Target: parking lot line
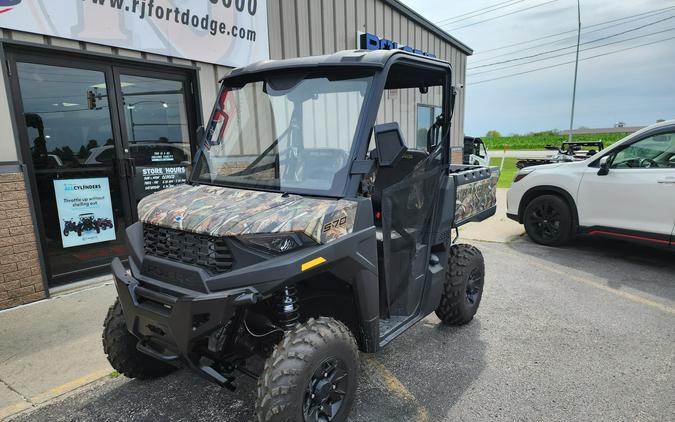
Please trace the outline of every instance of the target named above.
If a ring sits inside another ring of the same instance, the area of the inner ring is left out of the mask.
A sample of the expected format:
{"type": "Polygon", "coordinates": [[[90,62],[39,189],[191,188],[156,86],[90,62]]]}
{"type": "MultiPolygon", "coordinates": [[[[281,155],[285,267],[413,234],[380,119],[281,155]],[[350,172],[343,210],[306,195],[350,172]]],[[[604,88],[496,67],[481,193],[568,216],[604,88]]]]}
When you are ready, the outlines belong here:
{"type": "Polygon", "coordinates": [[[365,361],[374,369],[384,382],[387,389],[398,398],[411,403],[415,406],[417,414],[416,419],[415,417],[416,422],[426,422],[430,421],[430,417],[428,411],[406,387],[381,363],[374,357],[368,356],[365,361]]]}
{"type": "Polygon", "coordinates": [[[44,392],[30,398],[31,403],[39,404],[88,384],[111,374],[111,368],[103,368],[63,384],[50,389],[44,392]]]}
{"type": "Polygon", "coordinates": [[[32,404],[28,402],[22,400],[11,404],[4,407],[0,408],[0,420],[4,420],[6,418],[22,411],[31,407],[32,407],[32,404]]]}
{"type": "Polygon", "coordinates": [[[594,281],[588,278],[575,275],[565,271],[554,268],[548,263],[539,262],[541,259],[529,256],[508,252],[487,246],[486,248],[494,252],[521,259],[526,257],[529,264],[541,269],[573,280],[581,283],[637,303],[648,306],[669,314],[675,315],[675,308],[666,304],[643,297],[643,296],[616,289],[600,282],[594,281]]]}
{"type": "Polygon", "coordinates": [[[36,395],[25,400],[15,402],[0,409],[0,420],[13,415],[22,411],[40,404],[98,380],[106,376],[110,375],[111,371],[108,367],[93,372],[68,382],[52,388],[42,393],[36,395]]]}

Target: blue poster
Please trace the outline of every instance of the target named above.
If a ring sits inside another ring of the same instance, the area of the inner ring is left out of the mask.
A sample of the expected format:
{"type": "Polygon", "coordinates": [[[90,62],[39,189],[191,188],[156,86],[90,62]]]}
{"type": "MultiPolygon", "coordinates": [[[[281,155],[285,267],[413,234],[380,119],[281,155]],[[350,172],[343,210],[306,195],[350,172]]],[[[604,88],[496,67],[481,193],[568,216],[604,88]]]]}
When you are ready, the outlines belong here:
{"type": "Polygon", "coordinates": [[[61,231],[62,244],[64,248],[115,240],[116,238],[108,177],[101,178],[63,179],[54,180],[54,186],[61,231]]]}

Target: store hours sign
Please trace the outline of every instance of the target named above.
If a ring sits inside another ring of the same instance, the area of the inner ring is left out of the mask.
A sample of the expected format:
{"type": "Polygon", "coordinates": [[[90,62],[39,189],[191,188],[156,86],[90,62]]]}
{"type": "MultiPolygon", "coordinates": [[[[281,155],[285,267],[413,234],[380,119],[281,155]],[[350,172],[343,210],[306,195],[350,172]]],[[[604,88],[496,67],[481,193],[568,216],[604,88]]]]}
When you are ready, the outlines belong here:
{"type": "Polygon", "coordinates": [[[267,0],[31,0],[0,0],[0,27],[136,50],[234,67],[269,58],[269,48],[267,24],[267,0]],[[7,8],[1,5],[7,3],[7,8]]]}
{"type": "Polygon", "coordinates": [[[116,239],[109,183],[107,178],[58,179],[53,180],[58,212],[62,242],[64,248],[108,241],[116,239]]]}
{"type": "Polygon", "coordinates": [[[187,182],[187,166],[147,167],[137,166],[134,181],[134,187],[137,201],[155,192],[187,182]]]}

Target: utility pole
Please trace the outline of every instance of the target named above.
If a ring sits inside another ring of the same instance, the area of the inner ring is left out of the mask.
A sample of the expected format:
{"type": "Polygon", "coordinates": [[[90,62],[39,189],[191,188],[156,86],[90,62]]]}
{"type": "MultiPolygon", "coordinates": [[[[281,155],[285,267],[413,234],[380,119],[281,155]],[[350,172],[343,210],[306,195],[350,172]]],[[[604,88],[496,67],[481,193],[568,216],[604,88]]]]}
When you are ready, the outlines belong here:
{"type": "Polygon", "coordinates": [[[572,140],[572,134],[574,119],[575,100],[576,96],[577,76],[578,72],[579,52],[581,29],[580,4],[580,0],[577,0],[578,10],[578,34],[577,41],[576,56],[574,78],[573,93],[571,110],[570,125],[568,137],[568,141],[571,142],[572,140]]]}

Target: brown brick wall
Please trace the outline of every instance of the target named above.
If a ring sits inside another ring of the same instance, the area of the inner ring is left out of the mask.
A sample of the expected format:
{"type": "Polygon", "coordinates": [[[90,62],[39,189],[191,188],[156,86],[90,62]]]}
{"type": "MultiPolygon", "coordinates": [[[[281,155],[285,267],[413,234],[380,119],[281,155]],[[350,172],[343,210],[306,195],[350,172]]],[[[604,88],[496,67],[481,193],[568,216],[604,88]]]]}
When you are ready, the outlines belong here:
{"type": "Polygon", "coordinates": [[[36,238],[22,173],[1,173],[0,178],[0,310],[38,300],[45,297],[37,248],[36,238]]]}

